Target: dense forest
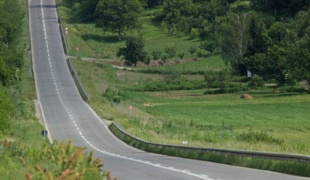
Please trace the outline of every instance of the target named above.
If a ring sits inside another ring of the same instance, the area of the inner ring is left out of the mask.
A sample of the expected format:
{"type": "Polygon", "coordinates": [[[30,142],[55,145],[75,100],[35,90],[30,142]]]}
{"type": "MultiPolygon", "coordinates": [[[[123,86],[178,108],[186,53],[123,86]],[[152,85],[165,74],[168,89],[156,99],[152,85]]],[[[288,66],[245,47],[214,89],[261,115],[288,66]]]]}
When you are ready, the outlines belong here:
{"type": "Polygon", "coordinates": [[[203,41],[202,46],[209,52],[213,54],[215,52],[220,53],[227,66],[236,74],[245,76],[248,70],[266,79],[275,79],[279,85],[288,84],[293,84],[303,80],[310,81],[310,13],[310,0],[218,0],[216,1],[206,0],[94,0],[66,0],[67,5],[71,7],[75,13],[74,17],[83,22],[94,22],[96,26],[106,31],[118,33],[120,41],[123,33],[131,29],[137,29],[142,28],[143,24],[139,23],[139,18],[142,13],[150,13],[154,21],[158,22],[161,28],[172,34],[177,32],[186,34],[192,38],[197,38],[203,41]],[[160,9],[155,11],[148,11],[151,9],[160,9]]]}

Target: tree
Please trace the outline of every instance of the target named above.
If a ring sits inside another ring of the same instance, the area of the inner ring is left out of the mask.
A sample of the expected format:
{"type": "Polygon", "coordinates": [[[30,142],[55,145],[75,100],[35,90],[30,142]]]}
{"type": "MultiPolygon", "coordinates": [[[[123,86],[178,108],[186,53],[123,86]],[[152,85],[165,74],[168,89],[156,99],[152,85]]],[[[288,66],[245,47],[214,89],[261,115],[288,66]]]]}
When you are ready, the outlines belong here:
{"type": "Polygon", "coordinates": [[[249,38],[250,38],[246,53],[245,52],[245,57],[249,57],[254,55],[256,53],[266,53],[268,50],[268,37],[265,29],[262,20],[261,20],[255,16],[252,16],[250,21],[249,28],[249,38]]]}
{"type": "Polygon", "coordinates": [[[117,55],[119,57],[123,56],[126,61],[130,64],[134,64],[136,67],[136,65],[138,61],[142,61],[142,62],[146,60],[147,54],[145,50],[144,52],[144,44],[142,38],[138,37],[135,37],[131,36],[126,39],[126,47],[122,48],[119,48],[117,55]]]}
{"type": "Polygon", "coordinates": [[[292,58],[290,62],[289,61],[291,68],[290,74],[295,81],[299,82],[303,80],[305,80],[309,83],[307,84],[310,85],[310,70],[309,72],[310,66],[310,51],[305,49],[301,49],[295,48],[290,57],[292,58]]]}
{"type": "Polygon", "coordinates": [[[96,21],[96,27],[100,27],[101,28],[105,31],[110,31],[114,33],[117,33],[118,35],[119,40],[121,40],[121,35],[127,31],[128,30],[140,29],[140,25],[138,20],[141,15],[142,11],[143,13],[143,8],[139,0],[100,0],[97,5],[97,7],[95,13],[96,18],[95,23],[96,21]]]}
{"type": "Polygon", "coordinates": [[[16,0],[2,0],[0,3],[0,46],[1,46],[5,45],[7,47],[11,46],[14,41],[16,41],[22,31],[23,14],[21,13],[22,11],[18,1],[16,0]]]}
{"type": "Polygon", "coordinates": [[[282,47],[277,45],[273,45],[273,46],[269,48],[267,53],[257,53],[248,59],[245,59],[246,63],[246,64],[250,64],[250,70],[254,73],[259,75],[265,78],[273,78],[277,80],[278,84],[280,86],[285,84],[287,80],[287,76],[289,71],[288,63],[288,59],[287,57],[288,53],[285,48],[282,47]]]}
{"type": "Polygon", "coordinates": [[[94,19],[95,12],[96,8],[97,5],[99,0],[82,0],[80,7],[80,11],[78,12],[78,16],[81,20],[85,22],[88,21],[93,21],[94,19]]]}
{"type": "Polygon", "coordinates": [[[220,47],[222,51],[222,57],[235,73],[242,75],[246,75],[246,69],[244,63],[244,55],[248,47],[249,41],[249,21],[250,15],[246,13],[242,14],[231,13],[223,19],[217,19],[221,22],[217,28],[220,33],[220,37],[219,41],[220,47]]]}
{"type": "Polygon", "coordinates": [[[191,11],[193,7],[193,5],[192,0],[165,0],[163,4],[163,8],[162,13],[164,16],[164,21],[167,26],[168,30],[175,33],[176,30],[185,31],[190,30],[190,26],[188,20],[187,22],[187,17],[193,16],[191,11]]]}
{"type": "Polygon", "coordinates": [[[147,8],[150,8],[158,6],[163,4],[163,0],[143,0],[145,3],[147,8]]]}
{"type": "MultiPolygon", "coordinates": [[[[292,46],[289,53],[288,58],[289,59],[288,64],[290,71],[289,75],[291,75],[293,79],[297,81],[298,82],[304,80],[306,80],[310,86],[310,36],[306,36],[303,38],[297,43],[292,46]]],[[[309,33],[310,35],[310,28],[308,28],[309,33]]]]}
{"type": "Polygon", "coordinates": [[[205,42],[201,42],[199,48],[200,46],[200,49],[204,50],[211,53],[213,55],[214,52],[216,48],[216,44],[212,41],[209,41],[205,42]]]}

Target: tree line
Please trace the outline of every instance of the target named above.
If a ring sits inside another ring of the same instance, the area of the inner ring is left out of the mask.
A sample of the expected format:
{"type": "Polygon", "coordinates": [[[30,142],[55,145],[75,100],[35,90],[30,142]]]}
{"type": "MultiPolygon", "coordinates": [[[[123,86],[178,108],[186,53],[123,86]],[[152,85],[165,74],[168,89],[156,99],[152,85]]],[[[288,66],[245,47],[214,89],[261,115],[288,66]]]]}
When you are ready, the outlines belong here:
{"type": "MultiPolygon", "coordinates": [[[[94,22],[97,27],[101,28],[105,31],[110,31],[118,34],[119,40],[126,31],[133,30],[140,30],[142,27],[139,17],[150,8],[159,6],[161,10],[157,11],[152,14],[153,20],[159,22],[162,29],[166,30],[172,34],[177,33],[184,33],[188,35],[192,38],[200,39],[202,42],[201,46],[206,50],[212,53],[216,51],[220,52],[227,65],[236,74],[245,75],[248,70],[266,79],[276,79],[279,84],[295,83],[304,80],[310,81],[310,77],[309,73],[310,67],[310,47],[309,43],[310,33],[310,2],[306,0],[251,0],[247,1],[241,0],[219,0],[215,1],[209,0],[66,0],[67,4],[76,11],[75,17],[85,22],[94,22]]],[[[124,54],[125,49],[121,49],[119,54],[124,54]]]]}

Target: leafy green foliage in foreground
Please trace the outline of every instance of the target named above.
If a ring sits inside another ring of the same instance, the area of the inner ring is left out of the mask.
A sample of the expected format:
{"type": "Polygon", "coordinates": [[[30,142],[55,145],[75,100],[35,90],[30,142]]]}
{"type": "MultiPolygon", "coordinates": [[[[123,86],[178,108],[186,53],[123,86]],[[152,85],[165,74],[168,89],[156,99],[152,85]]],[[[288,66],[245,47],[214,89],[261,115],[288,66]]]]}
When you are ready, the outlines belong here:
{"type": "Polygon", "coordinates": [[[67,143],[62,142],[59,145],[56,141],[52,144],[45,144],[41,149],[36,149],[19,143],[3,141],[0,145],[0,155],[1,159],[0,166],[0,170],[1,178],[6,179],[11,179],[25,177],[26,175],[26,179],[75,179],[102,179],[105,177],[110,180],[110,175],[102,170],[103,165],[100,159],[94,159],[93,152],[89,153],[90,154],[83,152],[84,148],[72,146],[71,141],[67,143]]]}

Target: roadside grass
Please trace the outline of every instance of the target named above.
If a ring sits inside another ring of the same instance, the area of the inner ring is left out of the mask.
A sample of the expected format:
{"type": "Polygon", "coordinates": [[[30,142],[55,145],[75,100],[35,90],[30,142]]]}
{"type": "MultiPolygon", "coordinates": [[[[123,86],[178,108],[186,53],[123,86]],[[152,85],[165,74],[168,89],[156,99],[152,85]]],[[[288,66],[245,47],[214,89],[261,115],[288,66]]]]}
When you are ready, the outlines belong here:
{"type": "Polygon", "coordinates": [[[152,142],[182,145],[182,141],[188,141],[188,145],[193,146],[197,146],[246,150],[275,152],[299,154],[309,154],[310,147],[308,141],[310,137],[309,129],[308,110],[310,106],[310,94],[282,92],[278,93],[272,92],[272,89],[259,90],[229,94],[213,95],[203,95],[205,89],[184,91],[146,92],[126,91],[128,98],[119,103],[114,103],[107,100],[102,95],[107,87],[121,89],[130,85],[136,85],[149,81],[162,79],[160,75],[145,74],[141,74],[134,72],[114,69],[108,65],[104,64],[83,61],[75,59],[73,62],[87,91],[91,96],[89,103],[101,117],[109,120],[113,120],[120,124],[126,131],[138,137],[152,142]],[[251,100],[239,99],[242,93],[248,93],[255,98],[251,100]],[[133,108],[131,112],[129,108],[131,104],[133,108]]]}
{"type": "MultiPolygon", "coordinates": [[[[24,65],[19,77],[20,81],[17,81],[7,87],[3,87],[7,92],[11,107],[10,122],[9,128],[5,131],[0,133],[0,179],[51,179],[62,178],[73,179],[72,175],[64,171],[71,171],[75,179],[77,174],[81,177],[88,179],[101,179],[105,177],[111,178],[100,168],[104,165],[93,157],[93,153],[86,153],[82,152],[83,148],[79,148],[72,145],[71,142],[67,143],[59,143],[55,142],[51,145],[48,140],[44,140],[41,134],[41,130],[44,128],[35,114],[34,100],[36,99],[35,82],[30,70],[32,65],[27,59],[27,51],[24,51],[26,40],[25,33],[24,31],[19,40],[19,46],[20,50],[25,52],[23,57],[24,61],[24,65]]],[[[24,0],[19,0],[20,5],[24,8],[24,0]]]]}
{"type": "MultiPolygon", "coordinates": [[[[30,148],[34,150],[38,150],[43,147],[44,141],[41,135],[41,131],[43,128],[35,114],[34,99],[36,99],[34,80],[30,71],[31,65],[27,58],[26,50],[23,59],[24,57],[24,64],[20,77],[21,81],[19,81],[12,85],[6,88],[7,90],[12,108],[11,111],[10,122],[10,126],[7,131],[0,135],[0,174],[1,178],[6,179],[15,179],[18,177],[25,177],[26,172],[28,171],[17,156],[23,156],[23,154],[17,154],[18,148],[30,148]],[[13,153],[15,156],[9,155],[13,153]],[[18,143],[18,146],[13,146],[18,143]],[[6,150],[10,147],[9,151],[6,150]]],[[[18,48],[22,51],[24,50],[26,42],[26,37],[20,37],[18,48]]],[[[19,2],[22,7],[24,7],[24,1],[20,0],[19,2]]],[[[25,33],[23,30],[23,36],[25,33]]]]}
{"type": "Polygon", "coordinates": [[[260,158],[256,158],[241,156],[233,155],[229,154],[206,151],[200,150],[194,151],[183,148],[179,146],[175,147],[168,145],[167,146],[159,144],[153,143],[147,143],[143,142],[139,139],[133,138],[129,136],[123,132],[119,130],[115,124],[110,124],[109,128],[117,137],[126,143],[141,150],[149,152],[167,155],[187,158],[208,161],[225,164],[234,165],[272,171],[289,174],[308,177],[310,176],[310,164],[306,162],[297,162],[282,160],[275,160],[260,158]]]}

